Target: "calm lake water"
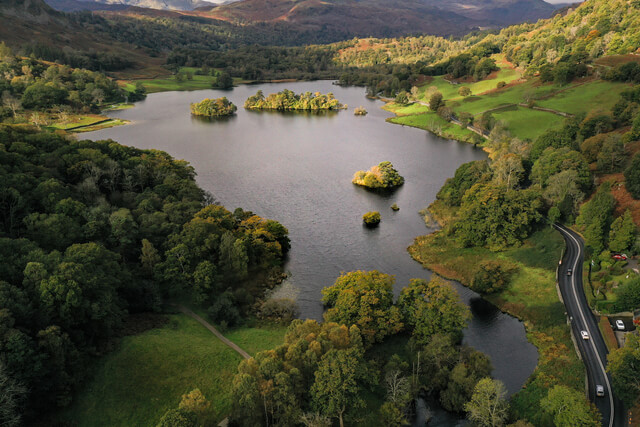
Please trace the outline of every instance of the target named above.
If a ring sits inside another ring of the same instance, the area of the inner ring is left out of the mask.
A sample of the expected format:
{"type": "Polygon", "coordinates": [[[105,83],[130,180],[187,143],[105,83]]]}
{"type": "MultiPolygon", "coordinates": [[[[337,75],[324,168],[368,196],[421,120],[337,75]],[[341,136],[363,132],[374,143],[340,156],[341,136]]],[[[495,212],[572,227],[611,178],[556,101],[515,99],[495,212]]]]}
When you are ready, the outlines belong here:
{"type": "MultiPolygon", "coordinates": [[[[230,210],[240,207],[280,222],[289,229],[292,247],[285,269],[291,274],[290,282],[299,290],[298,301],[303,317],[320,319],[322,314],[321,289],[332,284],[341,272],[376,269],[396,276],[396,294],[413,278],[429,278],[431,274],[409,256],[406,250],[415,237],[430,232],[417,212],[430,204],[445,181],[462,163],[487,158],[484,153],[470,145],[442,139],[422,130],[385,123],[391,114],[380,109],[382,102],[366,99],[363,88],[343,88],[326,81],[241,86],[229,91],[210,90],[153,94],[130,110],[111,112],[110,116],[130,120],[132,124],[81,135],[94,140],[111,138],[123,144],[148,149],[160,149],[195,166],[199,185],[210,192],[230,210]],[[333,92],[338,99],[349,106],[349,110],[319,115],[244,111],[242,106],[246,98],[260,89],[267,95],[285,88],[298,92],[310,91],[333,92]],[[359,170],[365,170],[383,161],[390,161],[405,179],[405,185],[392,194],[376,194],[351,184],[352,175],[359,170]],[[224,95],[239,107],[237,116],[224,120],[208,122],[192,118],[189,111],[190,103],[224,95]],[[366,211],[380,211],[383,220],[377,229],[363,228],[361,217],[366,211]],[[354,116],[353,108],[363,105],[370,113],[363,117],[354,116]],[[401,210],[394,213],[389,207],[396,202],[401,210]]],[[[537,365],[537,351],[526,339],[523,323],[501,312],[467,288],[455,284],[463,300],[471,307],[473,318],[465,332],[464,342],[490,356],[494,367],[494,376],[503,381],[511,393],[518,391],[537,365]]]]}

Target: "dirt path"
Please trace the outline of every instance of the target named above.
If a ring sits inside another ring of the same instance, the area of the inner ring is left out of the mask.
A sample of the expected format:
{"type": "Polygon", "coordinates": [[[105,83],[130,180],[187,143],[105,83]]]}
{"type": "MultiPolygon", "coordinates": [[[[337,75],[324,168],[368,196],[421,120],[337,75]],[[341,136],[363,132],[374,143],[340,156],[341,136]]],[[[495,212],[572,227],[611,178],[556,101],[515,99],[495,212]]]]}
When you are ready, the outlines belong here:
{"type": "Polygon", "coordinates": [[[191,317],[207,328],[211,332],[226,345],[241,355],[245,359],[252,358],[249,354],[237,345],[229,340],[220,333],[214,326],[198,315],[186,307],[182,305],[177,305],[178,309],[185,314],[191,317]]]}

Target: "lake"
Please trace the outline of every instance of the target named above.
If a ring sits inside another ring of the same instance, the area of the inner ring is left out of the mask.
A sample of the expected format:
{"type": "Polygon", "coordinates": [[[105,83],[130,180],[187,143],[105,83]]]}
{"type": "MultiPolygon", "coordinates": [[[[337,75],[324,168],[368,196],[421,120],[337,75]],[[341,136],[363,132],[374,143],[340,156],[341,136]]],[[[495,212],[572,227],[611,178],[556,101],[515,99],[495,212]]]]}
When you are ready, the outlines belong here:
{"type": "MultiPolygon", "coordinates": [[[[434,200],[439,189],[462,163],[487,158],[483,151],[470,145],[440,138],[421,130],[384,122],[392,114],[380,109],[382,102],[365,98],[364,89],[338,87],[327,81],[239,86],[230,91],[210,90],[151,94],[132,109],[112,112],[108,116],[130,120],[132,124],[80,135],[94,140],[111,138],[125,145],[166,151],[175,157],[190,162],[195,168],[199,185],[213,194],[219,202],[232,211],[238,206],[279,222],[288,228],[292,246],[285,268],[290,274],[288,281],[297,291],[301,317],[321,319],[323,308],[320,301],[322,288],[332,285],[341,272],[376,269],[396,276],[395,294],[413,278],[430,278],[430,272],[412,259],[406,250],[415,237],[430,232],[418,212],[434,200]],[[298,92],[333,92],[338,99],[349,106],[348,110],[323,114],[252,112],[243,109],[244,100],[260,89],[267,95],[285,88],[298,92]],[[356,171],[365,170],[383,161],[390,161],[405,179],[405,185],[391,194],[377,194],[353,185],[351,179],[356,171]],[[223,120],[205,121],[190,117],[189,103],[225,96],[238,106],[237,116],[223,120]],[[376,229],[363,228],[362,215],[368,211],[379,211],[383,219],[376,229]],[[353,109],[361,105],[368,109],[368,116],[354,116],[353,109]],[[394,202],[401,208],[397,213],[389,208],[394,202]]],[[[535,347],[527,341],[523,324],[459,284],[455,285],[463,301],[471,307],[473,318],[464,334],[464,342],[490,356],[494,367],[494,376],[504,382],[510,393],[518,391],[535,368],[538,356],[535,347]]]]}

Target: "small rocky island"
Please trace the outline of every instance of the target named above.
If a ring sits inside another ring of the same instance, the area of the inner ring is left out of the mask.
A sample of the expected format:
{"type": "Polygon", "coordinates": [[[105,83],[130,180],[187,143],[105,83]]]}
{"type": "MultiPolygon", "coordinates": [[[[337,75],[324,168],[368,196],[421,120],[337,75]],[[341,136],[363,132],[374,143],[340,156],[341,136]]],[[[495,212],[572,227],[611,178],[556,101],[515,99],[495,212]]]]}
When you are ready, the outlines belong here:
{"type": "Polygon", "coordinates": [[[214,99],[205,99],[200,102],[190,104],[191,114],[195,116],[206,117],[210,118],[231,116],[237,111],[237,107],[225,97],[214,99]]]}
{"type": "Polygon", "coordinates": [[[381,216],[379,212],[375,211],[371,211],[363,215],[363,223],[368,227],[373,227],[377,226],[380,222],[381,220],[381,216]]]}
{"type": "Polygon", "coordinates": [[[359,171],[355,173],[352,183],[358,185],[373,189],[392,189],[400,186],[404,184],[404,178],[399,175],[397,171],[389,161],[385,161],[376,166],[374,166],[368,171],[359,171]]]}
{"type": "Polygon", "coordinates": [[[297,94],[290,90],[286,89],[280,92],[264,96],[263,92],[259,90],[256,94],[250,97],[245,101],[244,108],[251,110],[301,111],[316,111],[337,110],[346,108],[346,105],[341,104],[331,93],[326,94],[306,92],[301,94],[297,94]]]}

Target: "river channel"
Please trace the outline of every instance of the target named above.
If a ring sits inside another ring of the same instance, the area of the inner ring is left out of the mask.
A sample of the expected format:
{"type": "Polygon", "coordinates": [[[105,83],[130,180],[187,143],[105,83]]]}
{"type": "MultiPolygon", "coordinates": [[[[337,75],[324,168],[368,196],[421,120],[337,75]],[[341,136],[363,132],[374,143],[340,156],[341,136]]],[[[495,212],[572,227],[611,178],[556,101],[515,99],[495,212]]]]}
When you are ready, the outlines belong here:
{"type": "MultiPolygon", "coordinates": [[[[341,272],[376,269],[396,276],[395,294],[413,278],[429,278],[431,273],[410,257],[406,250],[416,236],[429,233],[418,211],[430,204],[445,181],[462,163],[487,158],[484,152],[470,145],[440,138],[421,130],[384,122],[393,115],[381,109],[382,102],[366,99],[363,88],[344,88],[325,81],[239,86],[230,91],[209,90],[152,94],[129,110],[110,112],[109,116],[130,120],[132,124],[84,134],[80,137],[97,140],[111,138],[125,145],[166,151],[176,158],[190,162],[195,168],[199,185],[213,194],[219,202],[231,210],[240,207],[280,222],[289,229],[292,247],[285,268],[290,274],[289,282],[297,289],[301,317],[322,319],[321,289],[332,284],[341,272]],[[290,114],[245,111],[242,107],[245,99],[260,89],[267,95],[285,88],[298,92],[333,92],[338,99],[349,106],[348,110],[324,114],[290,114]],[[392,194],[376,194],[350,184],[354,172],[367,169],[383,161],[390,161],[405,179],[405,185],[392,194]],[[236,117],[210,122],[191,118],[189,103],[224,95],[239,107],[236,117]],[[381,212],[382,222],[376,230],[363,227],[361,217],[366,211],[381,212]],[[355,116],[352,109],[361,105],[368,109],[368,116],[355,116]],[[401,208],[397,213],[389,208],[394,202],[401,208]]],[[[493,375],[504,382],[510,393],[518,391],[536,367],[538,351],[527,341],[523,323],[502,312],[465,287],[455,284],[462,300],[471,307],[473,318],[464,334],[464,342],[490,356],[494,367],[493,375]]]]}

